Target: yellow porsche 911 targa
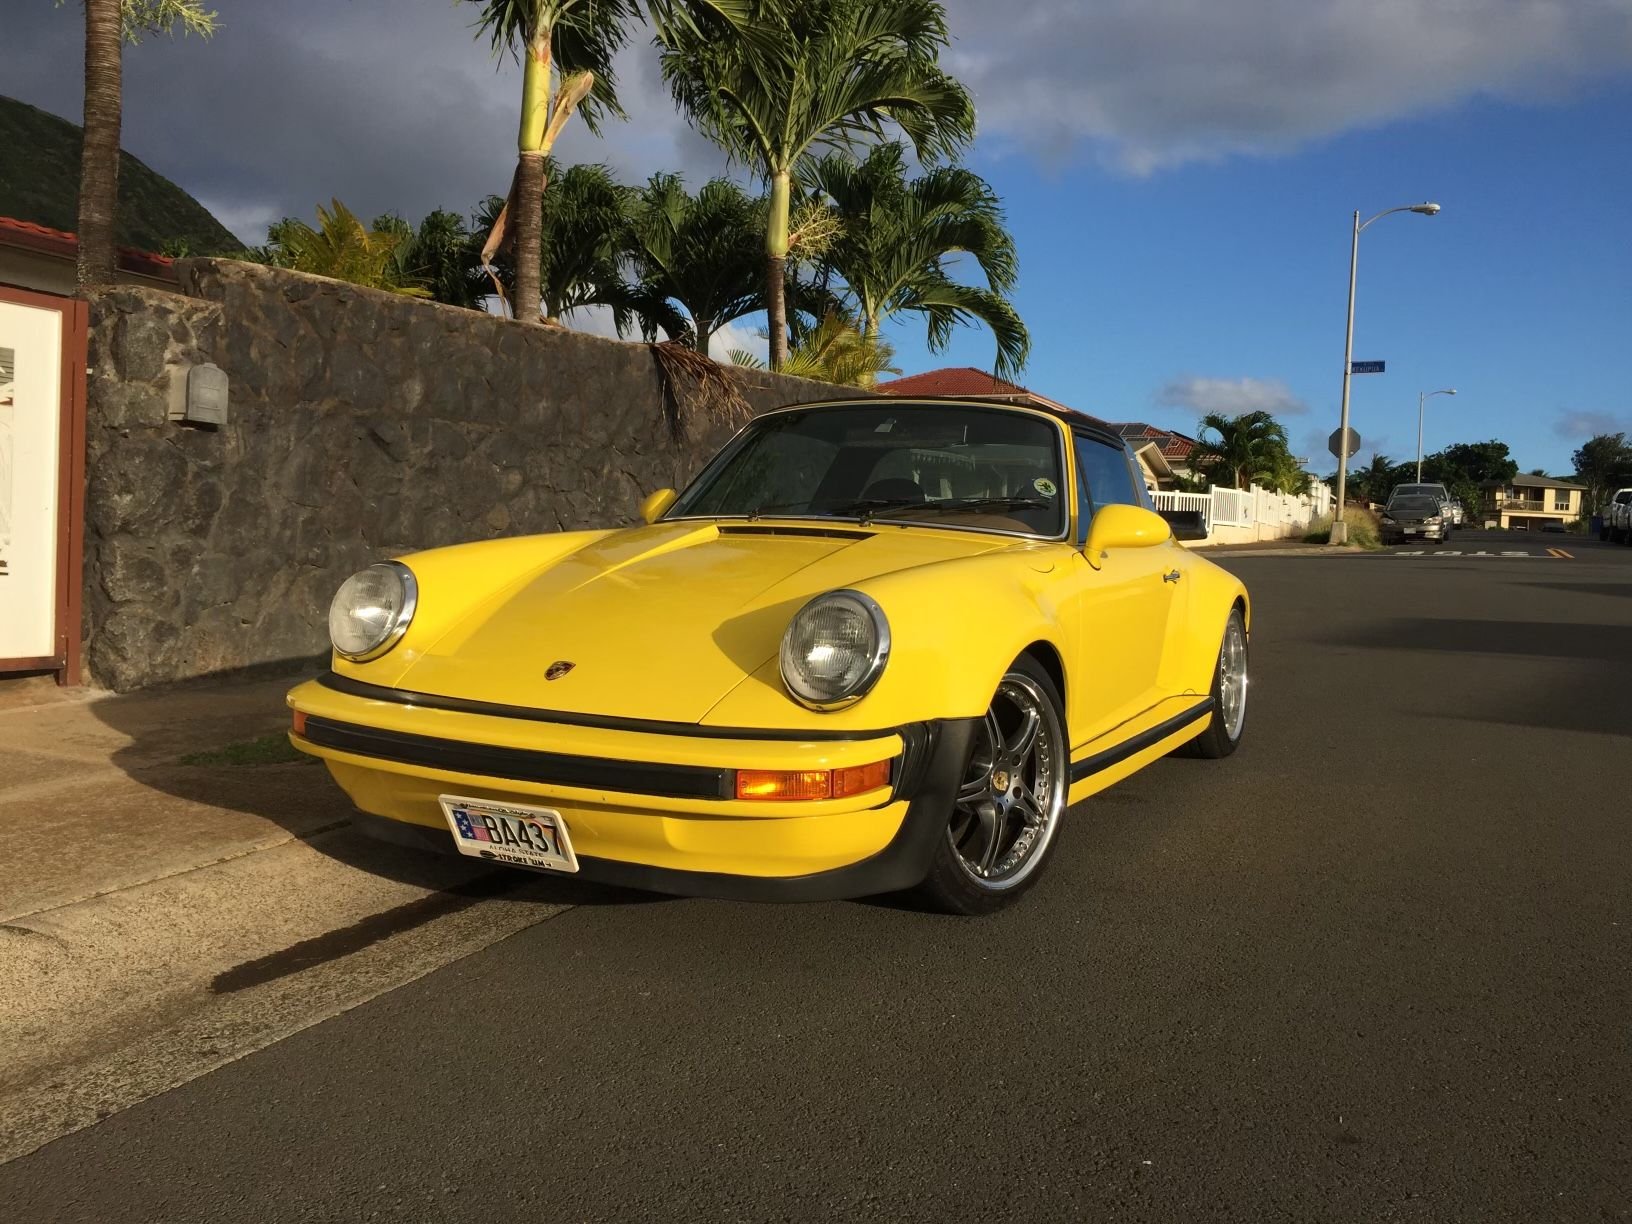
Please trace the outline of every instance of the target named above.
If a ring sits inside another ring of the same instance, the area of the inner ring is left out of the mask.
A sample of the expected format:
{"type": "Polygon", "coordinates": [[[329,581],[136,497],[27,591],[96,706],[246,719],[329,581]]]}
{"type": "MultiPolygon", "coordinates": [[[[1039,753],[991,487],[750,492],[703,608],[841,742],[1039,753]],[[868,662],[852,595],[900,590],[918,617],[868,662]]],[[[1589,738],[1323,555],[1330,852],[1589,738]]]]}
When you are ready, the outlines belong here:
{"type": "Polygon", "coordinates": [[[726,898],[805,901],[915,890],[931,905],[965,915],[999,909],[1037,881],[1062,833],[1068,807],[1179,747],[1217,759],[1240,743],[1247,706],[1249,602],[1241,582],[1177,543],[1198,524],[1156,514],[1125,443],[1082,415],[966,401],[872,399],[795,406],[756,417],[681,494],[662,489],[641,505],[645,526],[503,539],[438,549],[371,566],[344,582],[331,607],[332,671],[291,691],[293,745],[323,759],[372,832],[508,864],[664,892],[726,898]]]}

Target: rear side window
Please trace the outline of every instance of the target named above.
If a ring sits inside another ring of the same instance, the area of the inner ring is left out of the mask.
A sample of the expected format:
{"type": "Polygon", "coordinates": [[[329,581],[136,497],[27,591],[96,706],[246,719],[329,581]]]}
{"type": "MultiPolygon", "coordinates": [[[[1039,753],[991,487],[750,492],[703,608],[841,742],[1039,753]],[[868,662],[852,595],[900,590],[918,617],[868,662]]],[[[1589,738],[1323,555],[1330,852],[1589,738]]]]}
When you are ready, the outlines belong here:
{"type": "Polygon", "coordinates": [[[1088,525],[1099,507],[1109,504],[1143,506],[1142,487],[1135,483],[1126,451],[1080,434],[1072,434],[1078,469],[1079,544],[1086,540],[1088,525]]]}

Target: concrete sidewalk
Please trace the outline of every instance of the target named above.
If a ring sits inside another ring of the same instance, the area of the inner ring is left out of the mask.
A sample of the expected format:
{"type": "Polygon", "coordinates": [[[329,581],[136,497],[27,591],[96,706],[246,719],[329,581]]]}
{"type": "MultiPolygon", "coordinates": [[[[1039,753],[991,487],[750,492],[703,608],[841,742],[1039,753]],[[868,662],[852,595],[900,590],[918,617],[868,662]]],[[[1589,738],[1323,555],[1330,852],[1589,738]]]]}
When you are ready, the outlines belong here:
{"type": "Polygon", "coordinates": [[[288,722],[282,695],[300,675],[288,675],[123,696],[64,691],[26,680],[0,683],[0,1046],[0,1164],[493,943],[575,904],[610,896],[572,882],[495,869],[479,860],[431,855],[374,842],[349,829],[350,803],[318,763],[184,765],[183,756],[281,732],[288,722]]]}
{"type": "Polygon", "coordinates": [[[349,805],[321,768],[305,762],[249,767],[181,765],[186,755],[274,733],[288,725],[282,694],[301,677],[293,673],[246,682],[202,684],[124,696],[53,688],[25,680],[0,685],[0,923],[138,885],[314,833],[347,820],[349,805]]]}

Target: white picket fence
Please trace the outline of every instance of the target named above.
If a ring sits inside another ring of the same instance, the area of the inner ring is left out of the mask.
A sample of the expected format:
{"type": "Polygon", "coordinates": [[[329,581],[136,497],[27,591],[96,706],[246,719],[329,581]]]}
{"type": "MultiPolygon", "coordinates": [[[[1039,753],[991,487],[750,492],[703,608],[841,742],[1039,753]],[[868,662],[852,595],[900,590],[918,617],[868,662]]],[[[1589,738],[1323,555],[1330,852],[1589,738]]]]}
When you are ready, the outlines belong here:
{"type": "Polygon", "coordinates": [[[1247,489],[1214,488],[1208,493],[1158,491],[1153,494],[1157,510],[1202,512],[1209,536],[1196,544],[1242,543],[1285,538],[1304,534],[1312,523],[1331,511],[1334,496],[1328,485],[1316,484],[1310,494],[1296,496],[1279,494],[1255,485],[1247,489]]]}
{"type": "Polygon", "coordinates": [[[1153,496],[1157,511],[1201,511],[1210,533],[1214,512],[1214,499],[1210,493],[1193,493],[1170,491],[1154,491],[1153,496]]]}

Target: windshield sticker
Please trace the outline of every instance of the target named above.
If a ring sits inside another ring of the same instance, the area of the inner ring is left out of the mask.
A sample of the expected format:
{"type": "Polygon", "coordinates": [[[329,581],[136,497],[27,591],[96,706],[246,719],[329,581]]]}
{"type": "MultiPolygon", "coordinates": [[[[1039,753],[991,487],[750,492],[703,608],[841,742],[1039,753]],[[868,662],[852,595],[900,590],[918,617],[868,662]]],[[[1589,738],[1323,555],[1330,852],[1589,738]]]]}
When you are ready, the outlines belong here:
{"type": "Polygon", "coordinates": [[[1056,485],[1050,480],[1044,477],[1038,477],[1033,482],[1033,488],[1040,494],[1045,497],[1051,497],[1055,495],[1057,491],[1056,485]]]}
{"type": "Polygon", "coordinates": [[[875,428],[875,433],[887,433],[892,432],[896,422],[894,418],[888,418],[875,428]]]}

